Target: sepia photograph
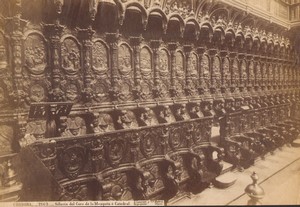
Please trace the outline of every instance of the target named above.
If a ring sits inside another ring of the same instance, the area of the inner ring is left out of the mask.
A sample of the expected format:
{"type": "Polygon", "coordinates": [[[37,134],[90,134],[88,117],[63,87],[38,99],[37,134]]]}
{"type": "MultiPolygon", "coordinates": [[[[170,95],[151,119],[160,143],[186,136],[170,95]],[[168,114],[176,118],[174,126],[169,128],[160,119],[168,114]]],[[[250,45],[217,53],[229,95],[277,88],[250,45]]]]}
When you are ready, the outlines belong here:
{"type": "Polygon", "coordinates": [[[236,205],[240,206],[267,205],[300,205],[300,0],[0,0],[0,207],[55,206],[179,206],[236,205]]]}

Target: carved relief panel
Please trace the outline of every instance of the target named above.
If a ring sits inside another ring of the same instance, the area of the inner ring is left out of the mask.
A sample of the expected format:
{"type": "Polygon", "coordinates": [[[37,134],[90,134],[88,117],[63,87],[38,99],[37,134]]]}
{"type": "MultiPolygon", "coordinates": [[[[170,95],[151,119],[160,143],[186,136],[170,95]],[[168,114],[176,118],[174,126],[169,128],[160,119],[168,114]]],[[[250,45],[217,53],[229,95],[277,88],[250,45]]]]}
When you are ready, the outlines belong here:
{"type": "Polygon", "coordinates": [[[185,83],[186,75],[185,77],[184,61],[184,57],[182,52],[181,51],[177,51],[175,54],[176,63],[176,67],[175,67],[173,72],[174,76],[174,83],[176,90],[177,91],[179,96],[182,96],[184,93],[185,83]]]}
{"type": "Polygon", "coordinates": [[[221,66],[221,62],[219,57],[217,56],[216,55],[213,59],[213,65],[212,72],[213,76],[212,77],[212,81],[214,86],[219,88],[221,85],[221,69],[220,71],[221,66]]]}
{"type": "Polygon", "coordinates": [[[81,93],[83,89],[82,73],[81,69],[80,54],[80,50],[78,42],[75,38],[68,37],[64,39],[63,39],[61,47],[61,65],[62,71],[64,75],[61,79],[61,86],[64,93],[64,96],[65,100],[77,103],[81,100],[81,93]]]}
{"type": "Polygon", "coordinates": [[[236,59],[234,59],[232,65],[232,82],[234,86],[238,86],[239,80],[239,73],[238,64],[238,60],[236,59]]]}
{"type": "Polygon", "coordinates": [[[231,76],[230,72],[229,63],[230,63],[228,58],[224,58],[223,63],[223,84],[225,87],[229,87],[230,85],[231,76]]]}
{"type": "Polygon", "coordinates": [[[13,72],[9,71],[8,64],[8,59],[7,46],[6,41],[4,36],[0,31],[0,108],[2,109],[7,106],[9,106],[8,96],[13,93],[12,84],[12,73],[13,72]]]}
{"type": "Polygon", "coordinates": [[[95,96],[93,97],[94,101],[102,103],[104,102],[108,102],[109,100],[109,96],[108,92],[111,85],[110,79],[111,75],[109,70],[108,57],[108,48],[102,41],[98,41],[96,40],[93,45],[92,50],[92,69],[94,77],[91,83],[91,88],[93,89],[95,96]]]}
{"type": "Polygon", "coordinates": [[[132,53],[130,48],[126,43],[125,45],[124,43],[119,45],[118,56],[118,69],[119,79],[115,80],[118,88],[122,95],[119,97],[122,101],[126,101],[133,100],[133,96],[132,91],[134,84],[134,74],[132,64],[132,53]]]}
{"type": "Polygon", "coordinates": [[[247,82],[247,75],[246,66],[247,64],[245,60],[243,60],[241,61],[240,70],[240,79],[241,77],[240,82],[241,86],[246,86],[247,82]]]}
{"type": "Polygon", "coordinates": [[[47,80],[51,77],[47,70],[46,72],[47,66],[47,48],[45,40],[43,36],[39,34],[35,33],[30,33],[26,38],[24,44],[24,61],[23,82],[22,80],[23,89],[28,96],[25,99],[28,106],[32,102],[39,102],[48,101],[48,94],[51,89],[51,83],[47,80]]]}
{"type": "Polygon", "coordinates": [[[207,55],[203,55],[201,63],[201,69],[203,72],[204,86],[206,89],[210,88],[211,82],[211,75],[210,70],[209,57],[207,55]]]}
{"type": "Polygon", "coordinates": [[[249,63],[248,72],[249,76],[248,74],[249,79],[248,77],[248,82],[252,87],[254,84],[254,79],[255,81],[254,72],[254,65],[253,61],[250,61],[249,63]]]}
{"type": "Polygon", "coordinates": [[[198,68],[198,61],[197,56],[193,51],[190,56],[190,62],[189,66],[191,67],[187,68],[188,72],[190,75],[191,82],[190,84],[193,89],[197,89],[199,84],[198,81],[199,77],[198,68]]]}
{"type": "Polygon", "coordinates": [[[158,72],[159,76],[159,85],[161,92],[161,96],[159,97],[169,97],[169,91],[171,84],[171,78],[169,62],[169,55],[166,49],[161,49],[159,52],[158,72]]]}
{"type": "Polygon", "coordinates": [[[152,97],[152,90],[153,86],[154,74],[152,64],[152,55],[149,48],[148,47],[144,47],[141,49],[140,58],[140,66],[141,76],[141,80],[139,84],[141,88],[142,96],[142,98],[149,99],[153,98],[152,97]]]}

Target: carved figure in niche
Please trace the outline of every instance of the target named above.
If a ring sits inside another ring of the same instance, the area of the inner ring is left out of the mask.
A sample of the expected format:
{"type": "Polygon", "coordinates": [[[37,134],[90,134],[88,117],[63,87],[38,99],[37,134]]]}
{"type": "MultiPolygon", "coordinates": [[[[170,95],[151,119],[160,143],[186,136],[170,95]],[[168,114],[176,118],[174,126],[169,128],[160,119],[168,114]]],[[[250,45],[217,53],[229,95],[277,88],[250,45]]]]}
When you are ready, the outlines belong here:
{"type": "Polygon", "coordinates": [[[107,53],[107,48],[100,42],[95,42],[92,49],[93,53],[93,65],[92,67],[95,73],[101,76],[103,76],[107,75],[108,68],[107,53]]]}
{"type": "Polygon", "coordinates": [[[63,124],[65,125],[66,129],[62,132],[62,136],[77,136],[86,134],[86,128],[85,123],[83,119],[79,117],[70,117],[72,118],[67,118],[63,124]]]}
{"type": "Polygon", "coordinates": [[[71,39],[65,39],[62,45],[62,66],[66,73],[69,74],[73,74],[77,73],[80,67],[80,58],[78,54],[80,54],[79,51],[78,47],[75,41],[71,39]]]}
{"type": "Polygon", "coordinates": [[[161,50],[160,52],[159,65],[159,71],[160,77],[164,78],[168,78],[169,74],[169,68],[168,55],[165,50],[161,50]]]}
{"type": "Polygon", "coordinates": [[[46,65],[46,57],[45,50],[46,50],[44,42],[40,36],[36,35],[29,35],[25,42],[25,67],[32,73],[36,75],[43,73],[45,69],[46,65]]]}
{"type": "Polygon", "coordinates": [[[122,44],[119,49],[119,72],[122,77],[127,77],[131,75],[130,73],[132,72],[131,61],[131,52],[127,45],[122,44]]]}
{"type": "Polygon", "coordinates": [[[96,133],[111,131],[114,130],[113,123],[113,121],[109,114],[101,113],[103,114],[96,114],[92,124],[91,125],[95,134],[96,133]]]}
{"type": "Polygon", "coordinates": [[[151,54],[147,48],[142,48],[140,58],[140,62],[141,74],[144,79],[146,79],[151,78],[152,74],[152,70],[151,65],[152,67],[151,60],[151,54]]]}
{"type": "MultiPolygon", "coordinates": [[[[7,64],[8,66],[7,60],[6,51],[4,46],[0,46],[0,73],[2,73],[5,69],[6,71],[7,64]]],[[[1,44],[1,40],[0,42],[1,44]]]]}
{"type": "Polygon", "coordinates": [[[75,84],[71,84],[67,86],[65,94],[66,94],[66,96],[67,100],[71,101],[75,101],[78,97],[78,93],[79,93],[77,86],[75,84]]]}
{"type": "Polygon", "coordinates": [[[14,131],[12,127],[7,125],[1,125],[0,128],[0,143],[1,151],[2,153],[6,152],[10,152],[12,151],[11,146],[14,136],[14,131]]]}
{"type": "Polygon", "coordinates": [[[30,100],[34,102],[39,102],[44,101],[45,97],[45,92],[44,88],[40,85],[38,84],[34,85],[30,88],[30,100]]]}

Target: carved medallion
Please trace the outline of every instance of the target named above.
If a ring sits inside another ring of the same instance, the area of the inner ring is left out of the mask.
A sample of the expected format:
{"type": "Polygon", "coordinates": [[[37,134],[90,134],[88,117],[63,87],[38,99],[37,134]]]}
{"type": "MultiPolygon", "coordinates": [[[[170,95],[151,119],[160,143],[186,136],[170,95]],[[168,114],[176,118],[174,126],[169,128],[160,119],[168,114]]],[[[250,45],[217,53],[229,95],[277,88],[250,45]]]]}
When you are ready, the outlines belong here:
{"type": "Polygon", "coordinates": [[[156,139],[158,135],[157,132],[150,130],[144,130],[146,131],[141,131],[141,150],[144,156],[147,158],[151,157],[155,152],[157,146],[156,139]]]}
{"type": "Polygon", "coordinates": [[[76,84],[70,83],[70,84],[66,86],[65,93],[66,97],[68,101],[72,101],[76,102],[78,100],[79,96],[78,94],[80,94],[78,87],[76,84]]]}
{"type": "Polygon", "coordinates": [[[85,150],[82,146],[78,146],[76,145],[65,149],[64,149],[60,155],[60,167],[61,169],[66,175],[68,177],[71,179],[73,179],[77,177],[83,169],[85,165],[86,161],[86,155],[85,150]]]}
{"type": "Polygon", "coordinates": [[[174,150],[179,147],[180,147],[180,146],[182,142],[183,141],[181,136],[182,130],[181,128],[177,126],[174,126],[170,128],[170,130],[169,143],[173,150],[174,150]]]}
{"type": "Polygon", "coordinates": [[[125,144],[123,140],[119,139],[113,139],[107,143],[107,149],[106,154],[107,152],[108,159],[111,165],[118,165],[121,161],[124,155],[125,151],[125,144]]]}
{"type": "Polygon", "coordinates": [[[106,188],[103,196],[104,200],[130,200],[132,199],[132,195],[130,187],[127,186],[128,180],[125,172],[112,172],[111,175],[105,178],[104,179],[104,183],[108,185],[109,186],[107,190],[106,188]]]}
{"type": "Polygon", "coordinates": [[[30,92],[29,97],[30,95],[30,100],[33,102],[40,102],[45,101],[45,89],[43,88],[44,87],[38,84],[35,84],[30,87],[30,92]]]}
{"type": "Polygon", "coordinates": [[[68,38],[63,41],[61,48],[62,63],[62,67],[66,73],[66,74],[70,75],[74,75],[75,74],[79,71],[80,67],[80,53],[79,48],[77,44],[73,39],[69,38],[68,38]]]}
{"type": "Polygon", "coordinates": [[[29,71],[31,73],[35,75],[38,75],[43,73],[45,69],[47,64],[46,53],[46,48],[45,43],[43,39],[40,35],[32,34],[33,35],[29,35],[25,41],[25,66],[29,71]]]}

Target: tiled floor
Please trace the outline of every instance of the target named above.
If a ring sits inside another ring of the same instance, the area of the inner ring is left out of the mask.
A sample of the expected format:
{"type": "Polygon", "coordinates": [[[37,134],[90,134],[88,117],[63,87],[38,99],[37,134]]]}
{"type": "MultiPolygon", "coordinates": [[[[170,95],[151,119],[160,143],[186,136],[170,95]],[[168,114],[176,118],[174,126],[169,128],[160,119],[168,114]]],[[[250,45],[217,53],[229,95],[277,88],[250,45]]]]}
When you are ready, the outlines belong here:
{"type": "Polygon", "coordinates": [[[285,146],[281,150],[277,149],[273,155],[268,154],[264,160],[257,160],[254,166],[252,166],[243,172],[233,171],[222,175],[225,180],[230,180],[237,179],[236,183],[232,186],[226,189],[209,188],[205,190],[200,194],[194,195],[190,198],[185,198],[168,205],[247,205],[249,198],[248,196],[244,194],[244,190],[247,185],[252,183],[251,175],[254,171],[258,174],[261,187],[263,187],[266,195],[261,201],[261,203],[266,205],[271,204],[300,204],[300,148],[289,147],[285,146]]]}

